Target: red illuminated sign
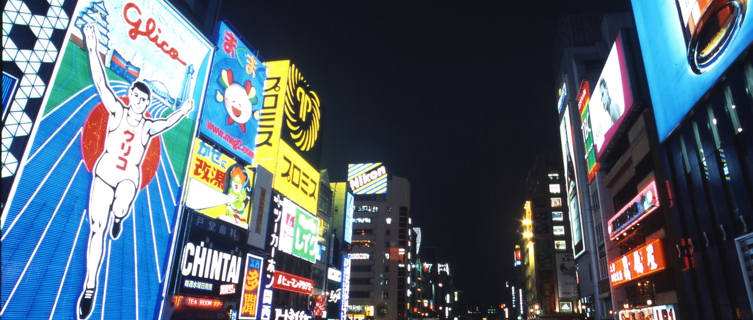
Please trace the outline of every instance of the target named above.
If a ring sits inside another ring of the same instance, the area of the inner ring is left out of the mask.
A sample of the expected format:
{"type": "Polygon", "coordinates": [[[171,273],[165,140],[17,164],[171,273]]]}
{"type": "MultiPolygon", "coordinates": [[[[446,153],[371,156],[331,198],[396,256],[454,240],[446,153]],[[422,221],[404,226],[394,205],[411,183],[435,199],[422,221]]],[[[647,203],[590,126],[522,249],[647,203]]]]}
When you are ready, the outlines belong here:
{"type": "Polygon", "coordinates": [[[610,240],[614,240],[619,236],[621,231],[626,230],[638,223],[659,207],[658,193],[655,181],[651,181],[651,183],[642,190],[610,219],[607,224],[610,240]]]}
{"type": "Polygon", "coordinates": [[[279,271],[275,271],[273,277],[273,288],[278,289],[299,293],[305,294],[309,295],[313,293],[313,286],[314,284],[312,280],[279,271]]]}
{"type": "Polygon", "coordinates": [[[184,306],[193,308],[208,309],[214,310],[218,309],[222,309],[223,305],[222,301],[217,299],[202,298],[186,296],[178,295],[173,296],[173,303],[176,309],[178,309],[184,306]]]}
{"type": "Polygon", "coordinates": [[[662,244],[660,239],[655,239],[645,244],[610,262],[609,266],[610,282],[615,287],[633,280],[644,277],[649,275],[666,269],[666,263],[664,254],[662,244]]]}

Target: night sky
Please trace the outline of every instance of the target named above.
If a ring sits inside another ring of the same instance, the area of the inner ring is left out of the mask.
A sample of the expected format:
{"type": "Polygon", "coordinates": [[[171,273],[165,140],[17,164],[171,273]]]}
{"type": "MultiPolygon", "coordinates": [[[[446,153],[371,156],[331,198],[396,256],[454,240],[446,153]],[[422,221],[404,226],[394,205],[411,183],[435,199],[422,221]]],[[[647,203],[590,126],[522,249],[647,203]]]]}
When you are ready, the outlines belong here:
{"type": "Polygon", "coordinates": [[[320,3],[316,1],[285,2],[225,0],[219,18],[227,18],[260,53],[264,60],[292,59],[320,96],[323,112],[323,167],[328,168],[331,181],[344,181],[348,162],[384,162],[391,174],[408,178],[411,183],[411,214],[414,226],[423,227],[423,246],[436,246],[440,255],[450,263],[456,286],[466,293],[466,302],[477,304],[498,304],[505,281],[510,279],[512,270],[512,244],[524,200],[523,185],[526,173],[536,155],[543,152],[559,153],[553,45],[558,16],[572,13],[628,10],[628,1],[512,1],[476,2],[373,2],[352,1],[320,3]]]}

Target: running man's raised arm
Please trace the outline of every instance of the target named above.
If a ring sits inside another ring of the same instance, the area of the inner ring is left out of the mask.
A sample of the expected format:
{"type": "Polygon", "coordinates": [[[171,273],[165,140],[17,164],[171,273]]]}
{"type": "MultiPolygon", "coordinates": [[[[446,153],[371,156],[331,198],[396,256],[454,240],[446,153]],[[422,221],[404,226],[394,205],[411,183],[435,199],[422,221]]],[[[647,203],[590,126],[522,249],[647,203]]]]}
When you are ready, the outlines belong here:
{"type": "Polygon", "coordinates": [[[165,118],[163,118],[152,121],[149,127],[149,135],[153,136],[160,134],[176,125],[179,121],[185,117],[192,111],[194,107],[194,103],[192,99],[188,99],[181,107],[171,114],[165,118]]]}
{"type": "Polygon", "coordinates": [[[122,108],[121,104],[108,84],[104,68],[98,52],[98,31],[93,23],[84,26],[82,31],[85,39],[85,45],[88,55],[92,78],[94,86],[108,112],[113,113],[121,110],[113,110],[116,106],[122,108]]]}

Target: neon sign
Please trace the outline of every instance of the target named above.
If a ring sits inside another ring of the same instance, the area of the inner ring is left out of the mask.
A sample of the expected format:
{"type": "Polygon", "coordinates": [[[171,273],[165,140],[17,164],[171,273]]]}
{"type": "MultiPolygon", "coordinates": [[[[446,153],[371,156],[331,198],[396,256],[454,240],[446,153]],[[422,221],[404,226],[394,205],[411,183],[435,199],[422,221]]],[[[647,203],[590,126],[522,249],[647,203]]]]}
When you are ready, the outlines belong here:
{"type": "Polygon", "coordinates": [[[354,194],[358,195],[373,194],[383,194],[387,192],[387,176],[386,167],[381,163],[364,163],[360,164],[348,164],[348,182],[350,187],[354,194]]]}
{"type": "Polygon", "coordinates": [[[626,254],[610,262],[609,267],[608,265],[611,285],[615,287],[620,285],[649,275],[666,269],[666,263],[661,240],[655,239],[639,247],[632,250],[626,254]]]}
{"type": "Polygon", "coordinates": [[[651,181],[649,184],[611,218],[608,220],[608,231],[611,241],[619,237],[621,231],[626,230],[633,226],[645,218],[651,213],[658,209],[660,205],[655,181],[651,181]]]}
{"type": "Polygon", "coordinates": [[[314,284],[312,280],[287,273],[279,271],[275,271],[273,277],[273,288],[293,292],[305,294],[309,295],[313,293],[313,288],[314,284]]]}
{"type": "Polygon", "coordinates": [[[239,319],[257,319],[257,308],[259,300],[259,294],[261,287],[261,275],[263,264],[263,258],[251,254],[247,254],[246,259],[246,272],[241,297],[239,309],[239,319]]]}

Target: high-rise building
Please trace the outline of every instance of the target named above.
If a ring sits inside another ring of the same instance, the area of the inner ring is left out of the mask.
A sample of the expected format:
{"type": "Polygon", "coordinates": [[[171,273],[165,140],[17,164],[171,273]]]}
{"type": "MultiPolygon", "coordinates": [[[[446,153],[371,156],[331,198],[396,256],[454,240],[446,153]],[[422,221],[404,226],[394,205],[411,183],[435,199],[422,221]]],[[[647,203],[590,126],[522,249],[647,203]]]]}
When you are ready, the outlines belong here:
{"type": "Polygon", "coordinates": [[[408,300],[406,299],[408,270],[407,255],[410,245],[409,232],[411,223],[409,215],[410,211],[410,185],[407,179],[395,176],[388,176],[381,163],[371,164],[350,165],[348,187],[354,193],[355,203],[351,249],[349,256],[351,261],[350,290],[348,316],[353,319],[405,319],[408,300]]]}
{"type": "Polygon", "coordinates": [[[601,212],[598,205],[599,190],[598,179],[594,180],[599,164],[590,129],[586,130],[584,125],[588,125],[587,100],[590,96],[583,93],[592,89],[583,85],[596,83],[611,48],[612,43],[620,28],[630,27],[632,23],[629,13],[595,14],[591,13],[566,16],[560,20],[555,52],[555,62],[557,73],[555,77],[557,92],[556,109],[559,115],[559,124],[565,184],[565,204],[569,209],[572,248],[579,277],[579,301],[576,309],[590,319],[610,318],[611,302],[607,268],[607,254],[602,230],[603,226],[601,212]]]}
{"type": "Polygon", "coordinates": [[[520,285],[525,295],[526,307],[522,309],[523,318],[534,317],[550,317],[574,315],[578,299],[578,290],[576,280],[576,271],[570,246],[568,211],[564,201],[564,180],[560,162],[554,157],[539,156],[534,162],[526,180],[526,200],[523,206],[523,214],[521,220],[521,228],[522,266],[525,279],[520,285]]]}

